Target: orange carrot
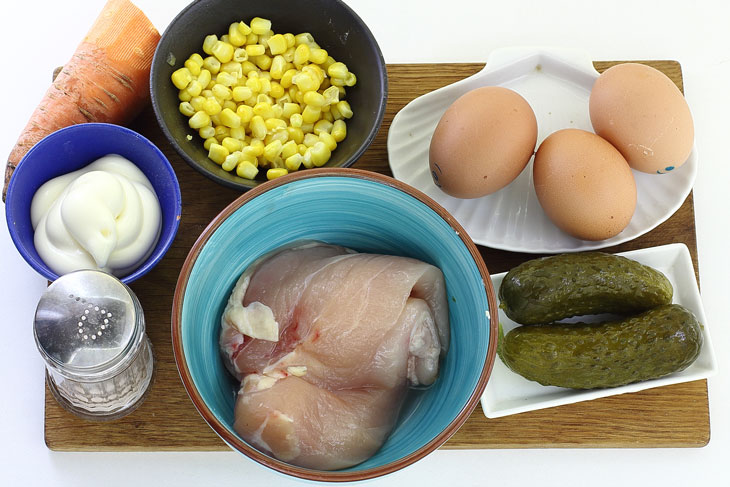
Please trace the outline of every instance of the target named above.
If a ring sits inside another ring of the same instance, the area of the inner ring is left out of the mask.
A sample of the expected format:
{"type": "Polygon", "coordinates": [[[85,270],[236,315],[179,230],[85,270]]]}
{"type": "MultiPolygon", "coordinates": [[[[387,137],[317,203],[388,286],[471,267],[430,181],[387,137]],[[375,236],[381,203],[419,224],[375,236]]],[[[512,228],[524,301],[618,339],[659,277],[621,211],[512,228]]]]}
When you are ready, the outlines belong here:
{"type": "Polygon", "coordinates": [[[8,157],[2,199],[5,200],[7,185],[16,166],[31,147],[47,135],[61,128],[80,123],[97,122],[124,124],[132,120],[149,100],[149,75],[152,58],[160,37],[159,33],[143,13],[128,0],[109,0],[86,36],[77,48],[71,59],[60,72],[36,109],[8,157]]]}

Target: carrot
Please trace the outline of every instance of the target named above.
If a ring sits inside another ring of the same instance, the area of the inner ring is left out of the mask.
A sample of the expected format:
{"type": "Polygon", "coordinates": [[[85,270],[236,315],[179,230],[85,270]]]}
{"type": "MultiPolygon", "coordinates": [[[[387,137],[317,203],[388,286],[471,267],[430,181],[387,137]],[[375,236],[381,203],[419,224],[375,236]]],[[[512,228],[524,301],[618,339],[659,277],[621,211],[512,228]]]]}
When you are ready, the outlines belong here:
{"type": "Polygon", "coordinates": [[[99,122],[125,124],[132,120],[149,100],[149,76],[151,63],[160,35],[146,16],[128,0],[109,0],[68,63],[64,65],[32,115],[8,158],[2,195],[4,202],[8,183],[14,170],[28,150],[45,136],[61,128],[80,123],[99,122]]]}

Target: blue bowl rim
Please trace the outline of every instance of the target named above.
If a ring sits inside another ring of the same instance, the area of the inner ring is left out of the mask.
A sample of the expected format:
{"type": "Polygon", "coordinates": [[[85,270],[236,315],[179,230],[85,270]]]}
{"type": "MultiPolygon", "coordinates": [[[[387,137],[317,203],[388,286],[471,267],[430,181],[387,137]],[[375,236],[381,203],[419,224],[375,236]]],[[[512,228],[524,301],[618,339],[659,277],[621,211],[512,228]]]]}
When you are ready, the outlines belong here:
{"type": "Polygon", "coordinates": [[[444,443],[465,423],[481,398],[495,362],[498,330],[498,311],[496,296],[488,270],[476,246],[460,224],[442,207],[428,196],[412,187],[392,178],[373,172],[349,168],[319,168],[290,174],[267,182],[256,187],[240,196],[219,213],[203,231],[192,247],[181,268],[173,298],[171,322],[172,342],[175,361],[183,384],[196,409],[207,423],[226,444],[262,465],[284,474],[307,480],[322,482],[347,482],[367,480],[392,473],[414,463],[432,452],[444,443]],[[328,177],[346,177],[364,180],[386,185],[410,195],[432,209],[454,229],[470,253],[481,274],[488,302],[490,335],[486,358],[477,385],[464,406],[454,419],[444,430],[425,445],[408,455],[395,461],[378,467],[357,471],[325,471],[302,468],[272,458],[251,447],[234,435],[219,421],[208,407],[196,388],[186,361],[181,329],[183,301],[191,271],[205,244],[226,219],[245,204],[260,195],[280,186],[299,180],[328,177]]]}
{"type": "MultiPolygon", "coordinates": [[[[166,55],[161,53],[159,46],[172,29],[198,2],[192,1],[174,17],[162,34],[152,60],[150,74],[150,100],[156,120],[170,144],[185,161],[198,172],[220,184],[238,190],[247,191],[266,182],[257,180],[249,181],[242,178],[240,182],[231,181],[206,170],[197,160],[188,154],[164,122],[161,106],[153,82],[159,75],[160,64],[166,62],[166,55]]],[[[377,54],[376,59],[376,67],[381,73],[381,96],[375,122],[359,147],[352,156],[337,167],[345,168],[354,164],[364,153],[375,139],[383,122],[387,106],[388,88],[388,76],[385,60],[376,39],[367,25],[352,8],[341,0],[330,0],[340,6],[352,16],[354,22],[358,24],[367,35],[366,41],[374,46],[377,54]]]]}
{"type": "Polygon", "coordinates": [[[164,162],[164,166],[169,176],[174,183],[175,210],[174,227],[166,239],[157,243],[155,248],[162,244],[160,250],[151,254],[135,271],[119,279],[124,283],[128,284],[148,273],[164,256],[174,240],[178,230],[182,211],[182,198],[178,180],[173,167],[165,155],[157,146],[144,136],[133,130],[123,126],[109,123],[90,122],[68,126],[57,130],[46,136],[33,146],[23,157],[15,169],[9,183],[5,203],[6,221],[11,238],[16,248],[26,262],[37,272],[50,281],[54,281],[61,276],[47,269],[47,264],[38,261],[22,249],[21,239],[14,225],[10,224],[10,213],[14,207],[14,194],[16,190],[17,174],[22,174],[28,167],[22,163],[36,151],[42,150],[44,143],[51,139],[62,136],[67,132],[73,132],[79,130],[86,130],[91,127],[101,127],[116,131],[142,140],[164,162]]]}

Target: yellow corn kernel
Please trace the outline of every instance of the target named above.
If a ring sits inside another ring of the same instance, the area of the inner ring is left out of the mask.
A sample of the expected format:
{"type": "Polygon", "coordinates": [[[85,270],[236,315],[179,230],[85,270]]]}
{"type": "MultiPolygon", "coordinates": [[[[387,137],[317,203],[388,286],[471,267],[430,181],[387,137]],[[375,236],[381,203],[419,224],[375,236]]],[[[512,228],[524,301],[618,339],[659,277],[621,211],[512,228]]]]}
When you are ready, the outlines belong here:
{"type": "Polygon", "coordinates": [[[217,99],[213,97],[208,97],[205,101],[203,105],[203,110],[210,116],[216,115],[221,112],[222,108],[221,104],[219,103],[217,99]]]}
{"type": "Polygon", "coordinates": [[[301,112],[301,106],[297,103],[284,103],[283,108],[282,116],[289,119],[292,115],[297,114],[301,112]]]}
{"type": "Polygon", "coordinates": [[[287,125],[285,121],[281,119],[275,118],[270,118],[265,120],[265,124],[267,128],[267,133],[272,133],[276,131],[285,131],[287,125]]]}
{"type": "Polygon", "coordinates": [[[296,43],[296,41],[295,36],[291,33],[286,33],[282,35],[285,38],[286,42],[287,48],[295,47],[296,43]]]}
{"type": "Polygon", "coordinates": [[[209,56],[204,59],[203,67],[211,73],[212,75],[216,74],[220,71],[221,63],[215,56],[209,56]]]}
{"type": "Polygon", "coordinates": [[[193,79],[192,75],[188,68],[184,67],[173,72],[171,76],[171,80],[176,87],[181,90],[185,89],[188,85],[193,79]]]}
{"type": "Polygon", "coordinates": [[[348,72],[347,66],[341,62],[335,62],[328,67],[327,70],[328,75],[332,78],[336,78],[345,79],[348,72]]]}
{"type": "Polygon", "coordinates": [[[332,130],[330,132],[336,142],[340,142],[345,139],[347,132],[346,125],[343,120],[336,120],[333,124],[332,130]]]}
{"type": "Polygon", "coordinates": [[[312,91],[316,91],[321,83],[318,79],[313,78],[310,74],[306,73],[299,73],[292,78],[292,80],[299,90],[303,92],[312,91]]]}
{"type": "Polygon", "coordinates": [[[216,79],[216,83],[224,86],[229,87],[236,85],[237,81],[237,77],[233,74],[221,71],[217,74],[216,79]]]}
{"type": "Polygon", "coordinates": [[[269,70],[272,64],[273,60],[271,57],[265,54],[257,56],[253,59],[254,64],[255,64],[262,70],[266,72],[269,70]]]}
{"type": "Polygon", "coordinates": [[[209,55],[213,54],[212,53],[212,49],[215,44],[219,40],[217,36],[217,35],[212,34],[212,35],[205,36],[202,48],[205,53],[209,55]]]}
{"type": "Polygon", "coordinates": [[[250,61],[245,61],[241,63],[242,71],[245,76],[249,73],[251,72],[255,72],[258,68],[250,61]]]}
{"type": "Polygon", "coordinates": [[[221,64],[221,71],[234,75],[236,79],[240,79],[243,75],[242,70],[241,63],[234,60],[221,64]]]}
{"type": "Polygon", "coordinates": [[[286,38],[281,34],[276,34],[267,39],[267,44],[272,55],[283,54],[286,50],[288,48],[286,38]]]}
{"type": "Polygon", "coordinates": [[[303,119],[302,115],[298,113],[295,113],[291,115],[290,120],[290,124],[292,127],[299,128],[303,125],[303,119]]]}
{"type": "Polygon", "coordinates": [[[313,167],[311,150],[312,149],[300,144],[300,155],[302,155],[302,164],[305,168],[309,169],[313,167]],[[304,150],[301,150],[303,146],[304,150]]]}
{"type": "Polygon", "coordinates": [[[325,97],[321,94],[315,91],[308,91],[303,96],[303,102],[306,104],[315,108],[321,108],[325,103],[325,97]]]}
{"type": "Polygon", "coordinates": [[[262,77],[260,78],[259,79],[259,83],[261,88],[260,91],[262,93],[267,94],[270,92],[271,88],[271,83],[269,79],[262,77]]]}
{"type": "Polygon", "coordinates": [[[263,93],[256,95],[256,103],[263,103],[271,105],[273,105],[273,99],[268,95],[263,93]]]}
{"type": "Polygon", "coordinates": [[[311,160],[314,166],[318,167],[322,166],[328,162],[331,156],[331,152],[324,143],[320,141],[315,144],[311,149],[311,160]]]}
{"type": "Polygon", "coordinates": [[[179,105],[179,109],[180,113],[188,117],[192,117],[196,112],[192,105],[188,102],[181,102],[179,105]]]}
{"type": "Polygon", "coordinates": [[[313,131],[313,123],[303,123],[301,127],[301,128],[305,134],[308,133],[312,133],[313,131]]]}
{"type": "Polygon", "coordinates": [[[194,63],[198,64],[198,66],[202,68],[203,63],[203,59],[201,55],[197,53],[194,53],[189,56],[188,61],[194,62],[194,63]]]}
{"type": "Polygon", "coordinates": [[[296,48],[294,55],[293,62],[295,65],[302,66],[306,64],[309,60],[310,50],[307,44],[299,44],[296,48]]]}
{"type": "Polygon", "coordinates": [[[227,34],[225,34],[221,36],[219,40],[226,43],[230,43],[229,40],[229,35],[227,34]]]}
{"type": "Polygon", "coordinates": [[[213,126],[209,125],[207,125],[207,126],[200,128],[198,132],[201,138],[205,140],[215,136],[215,130],[213,126]]]}
{"type": "Polygon", "coordinates": [[[288,172],[286,168],[274,168],[267,170],[267,171],[266,175],[268,180],[272,180],[286,175],[288,174],[288,172]]]}
{"type": "Polygon", "coordinates": [[[254,155],[257,157],[262,156],[265,145],[263,141],[263,137],[259,138],[253,137],[250,143],[250,148],[251,146],[254,150],[254,155]]]}
{"type": "Polygon", "coordinates": [[[248,54],[245,48],[239,47],[234,50],[234,52],[232,60],[235,62],[242,63],[248,60],[248,54]]]}
{"type": "Polygon", "coordinates": [[[229,151],[223,146],[217,143],[211,143],[209,150],[208,157],[215,162],[220,165],[224,162],[226,157],[229,155],[229,151]]]}
{"type": "Polygon", "coordinates": [[[223,139],[221,143],[227,149],[232,153],[236,151],[240,151],[243,146],[240,140],[230,136],[223,139]]]}
{"type": "Polygon", "coordinates": [[[258,17],[254,17],[250,22],[251,32],[257,35],[261,35],[267,33],[271,28],[271,22],[270,20],[258,17]]]}
{"type": "Polygon", "coordinates": [[[329,66],[335,63],[336,62],[334,58],[332,56],[328,56],[326,60],[322,63],[319,63],[321,68],[326,71],[328,70],[329,66]]]}
{"type": "Polygon", "coordinates": [[[239,30],[242,35],[247,36],[251,33],[251,28],[244,22],[242,21],[237,24],[238,31],[239,30]]]}
{"type": "Polygon", "coordinates": [[[282,147],[281,154],[280,152],[281,157],[285,160],[292,155],[298,153],[297,141],[292,140],[288,140],[282,147]]]}
{"type": "Polygon", "coordinates": [[[334,118],[331,112],[330,107],[331,106],[327,105],[323,107],[322,116],[322,120],[325,120],[330,122],[334,122],[334,118]]]}
{"type": "Polygon", "coordinates": [[[294,57],[296,50],[296,48],[290,46],[282,55],[287,63],[293,63],[294,57]]]}
{"type": "Polygon", "coordinates": [[[203,89],[203,87],[199,81],[195,80],[192,80],[185,90],[191,97],[199,96],[201,93],[203,89]]]}
{"type": "Polygon", "coordinates": [[[254,32],[250,32],[247,36],[246,44],[249,45],[257,44],[259,37],[258,35],[253,33],[254,32]]]}
{"type": "Polygon", "coordinates": [[[199,129],[206,126],[210,124],[211,122],[209,115],[204,111],[199,111],[194,114],[191,117],[188,121],[190,128],[195,129],[199,129]]]}
{"type": "Polygon", "coordinates": [[[320,119],[321,115],[321,109],[319,108],[313,107],[309,105],[306,105],[302,113],[302,119],[303,123],[312,123],[312,124],[316,122],[320,119]]]}
{"type": "MultiPolygon", "coordinates": [[[[218,100],[223,100],[223,101],[232,99],[232,90],[226,86],[222,84],[216,84],[212,89],[213,96],[218,100]]],[[[217,76],[219,77],[222,76],[223,72],[217,76]]]]}
{"type": "Polygon", "coordinates": [[[320,132],[319,137],[320,141],[324,143],[328,150],[333,151],[334,151],[337,146],[337,142],[331,134],[327,132],[320,132]]]}
{"type": "Polygon", "coordinates": [[[330,78],[330,84],[333,86],[340,87],[344,87],[345,85],[345,79],[343,78],[330,78]]]}
{"type": "Polygon", "coordinates": [[[275,81],[270,81],[269,84],[270,88],[269,93],[273,98],[277,99],[284,95],[285,92],[283,87],[279,83],[275,81]]]}
{"type": "Polygon", "coordinates": [[[274,141],[265,146],[263,154],[264,158],[271,163],[276,157],[278,157],[281,152],[283,145],[280,140],[274,140],[274,141]]]}
{"type": "Polygon", "coordinates": [[[266,135],[267,131],[265,123],[263,118],[259,115],[254,115],[250,122],[251,135],[257,139],[263,139],[266,135]]]}
{"type": "Polygon", "coordinates": [[[222,168],[226,171],[230,171],[236,168],[240,160],[240,152],[233,152],[227,156],[224,160],[222,164],[222,168]]]}
{"type": "Polygon", "coordinates": [[[308,147],[314,146],[317,142],[321,142],[318,136],[312,133],[306,133],[304,136],[303,144],[308,147]]]}
{"type": "Polygon", "coordinates": [[[337,103],[337,107],[342,116],[349,119],[353,116],[353,113],[349,104],[346,100],[343,100],[337,103]]]}
{"type": "Polygon", "coordinates": [[[355,74],[351,72],[348,72],[345,78],[345,85],[349,87],[351,87],[355,85],[357,80],[355,74]]]}
{"type": "Polygon", "coordinates": [[[292,127],[291,126],[286,129],[289,139],[293,141],[300,145],[303,141],[304,136],[304,132],[300,128],[292,127]]]}
{"type": "Polygon", "coordinates": [[[265,54],[265,46],[264,46],[260,44],[250,44],[245,47],[247,53],[249,57],[259,56],[265,54]]]}
{"type": "Polygon", "coordinates": [[[224,108],[220,114],[222,124],[227,127],[232,128],[236,127],[240,127],[241,123],[241,119],[232,109],[228,108],[224,108]]]}
{"type": "Polygon", "coordinates": [[[236,168],[236,174],[240,177],[248,179],[253,180],[259,172],[257,167],[251,162],[247,160],[243,160],[245,161],[240,162],[236,168]]]}
{"type": "Polygon", "coordinates": [[[325,99],[325,104],[329,105],[335,103],[339,102],[339,92],[338,88],[334,86],[331,86],[324,90],[323,95],[324,101],[325,99]]]}
{"type": "Polygon", "coordinates": [[[316,43],[315,42],[313,37],[310,33],[304,32],[306,33],[301,33],[295,36],[295,42],[297,46],[301,45],[302,44],[306,44],[308,47],[316,43]]]}
{"type": "Polygon", "coordinates": [[[237,108],[237,104],[231,100],[225,100],[222,105],[223,110],[228,109],[235,112],[237,108]]]}
{"type": "Polygon", "coordinates": [[[221,125],[219,114],[214,115],[210,116],[211,122],[211,124],[215,127],[221,125]]]}
{"type": "Polygon", "coordinates": [[[212,137],[205,139],[203,146],[205,150],[209,150],[211,145],[218,142],[216,138],[212,137]]]}
{"type": "Polygon", "coordinates": [[[340,86],[338,87],[339,95],[340,99],[344,99],[346,95],[346,90],[344,86],[340,86]]]}
{"type": "Polygon", "coordinates": [[[254,93],[258,94],[261,90],[261,84],[259,79],[257,78],[250,78],[245,81],[245,86],[251,89],[253,93],[254,93]]]}
{"type": "Polygon", "coordinates": [[[330,133],[331,129],[332,129],[333,125],[332,123],[326,120],[319,120],[314,124],[313,133],[319,135],[324,132],[325,133],[330,133]]]}
{"type": "Polygon", "coordinates": [[[317,80],[317,82],[321,85],[325,78],[326,78],[326,74],[324,70],[323,70],[318,66],[314,64],[308,64],[302,68],[302,72],[309,74],[312,78],[317,80]]]}
{"type": "Polygon", "coordinates": [[[194,76],[198,76],[200,72],[202,67],[202,63],[200,64],[199,64],[194,61],[190,59],[189,59],[184,62],[184,67],[188,69],[190,73],[194,76]]]}
{"type": "Polygon", "coordinates": [[[236,110],[236,114],[240,117],[242,125],[248,123],[252,120],[253,114],[253,107],[246,105],[239,105],[236,110]]]}
{"type": "Polygon", "coordinates": [[[266,137],[265,141],[267,144],[272,142],[278,140],[284,144],[289,140],[288,136],[288,132],[284,129],[280,129],[275,131],[266,137]]]}
{"type": "Polygon", "coordinates": [[[330,113],[333,118],[333,120],[340,120],[344,118],[340,111],[339,111],[337,103],[330,105],[330,113]]]}
{"type": "Polygon", "coordinates": [[[206,99],[202,96],[196,96],[196,97],[191,98],[190,103],[197,113],[197,111],[199,111],[203,110],[203,105],[206,99]]]}
{"type": "Polygon", "coordinates": [[[284,69],[286,65],[286,62],[283,56],[279,55],[275,55],[270,66],[270,73],[273,79],[280,80],[285,72],[284,69]]]}
{"type": "Polygon", "coordinates": [[[240,141],[241,141],[241,147],[243,147],[246,135],[245,130],[245,126],[244,128],[243,123],[242,121],[242,126],[236,127],[230,129],[230,137],[231,137],[240,141]]]}
{"type": "Polygon", "coordinates": [[[234,46],[239,47],[245,44],[246,40],[247,32],[245,35],[239,28],[239,23],[233,23],[229,26],[228,37],[228,41],[234,46]]]}
{"type": "Polygon", "coordinates": [[[280,83],[283,88],[287,89],[291,87],[293,78],[298,72],[297,70],[292,68],[284,72],[284,73],[281,78],[280,83]]]}
{"type": "Polygon", "coordinates": [[[219,143],[223,141],[225,138],[230,136],[230,128],[225,126],[221,124],[217,124],[215,127],[215,136],[217,140],[218,138],[219,143]]]}
{"type": "Polygon", "coordinates": [[[180,90],[178,96],[179,100],[182,102],[190,101],[193,98],[187,90],[180,90]]]}
{"type": "Polygon", "coordinates": [[[279,104],[274,104],[272,107],[274,114],[274,118],[278,119],[282,119],[283,107],[279,104]]]}
{"type": "Polygon", "coordinates": [[[327,60],[328,54],[326,50],[319,48],[310,49],[310,54],[309,58],[310,62],[317,64],[322,64],[327,60]]]}
{"type": "Polygon", "coordinates": [[[285,159],[285,165],[287,170],[291,172],[297,171],[301,165],[303,159],[302,155],[297,152],[290,156],[285,159]]]}
{"type": "Polygon", "coordinates": [[[257,103],[253,108],[254,115],[260,116],[265,120],[273,117],[273,113],[272,106],[268,103],[257,103]]]}
{"type": "Polygon", "coordinates": [[[232,60],[235,49],[233,45],[223,41],[219,40],[212,46],[211,53],[222,63],[226,63],[232,60]]]}
{"type": "Polygon", "coordinates": [[[232,99],[236,102],[241,102],[251,97],[253,93],[251,89],[245,86],[237,86],[232,89],[231,95],[232,99]]]}

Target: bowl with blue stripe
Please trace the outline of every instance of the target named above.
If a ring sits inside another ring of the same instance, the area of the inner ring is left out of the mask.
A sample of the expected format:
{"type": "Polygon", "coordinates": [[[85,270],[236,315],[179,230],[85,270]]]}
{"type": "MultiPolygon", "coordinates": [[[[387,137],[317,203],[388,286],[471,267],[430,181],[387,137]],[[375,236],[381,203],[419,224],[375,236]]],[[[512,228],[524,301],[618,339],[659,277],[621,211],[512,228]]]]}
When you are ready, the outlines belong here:
{"type": "Polygon", "coordinates": [[[416,462],[446,442],[468,418],[482,395],[495,360],[497,339],[497,304],[489,273],[474,243],[452,216],[431,199],[406,184],[380,174],[348,168],[323,168],[288,175],[257,187],[241,196],[215,217],[193,246],[181,270],[173,301],[172,334],[175,359],[184,385],[198,411],[215,432],[232,448],[264,466],[293,477],[322,482],[358,481],[386,475],[416,462]],[[410,392],[395,427],[377,454],[362,463],[344,470],[325,471],[302,468],[273,458],[244,441],[233,429],[235,396],[239,386],[225,369],[218,348],[221,315],[228,297],[240,274],[259,257],[275,249],[303,240],[318,240],[351,248],[361,252],[406,256],[422,260],[441,268],[446,281],[451,333],[449,351],[442,360],[438,380],[429,388],[410,392]]]}

